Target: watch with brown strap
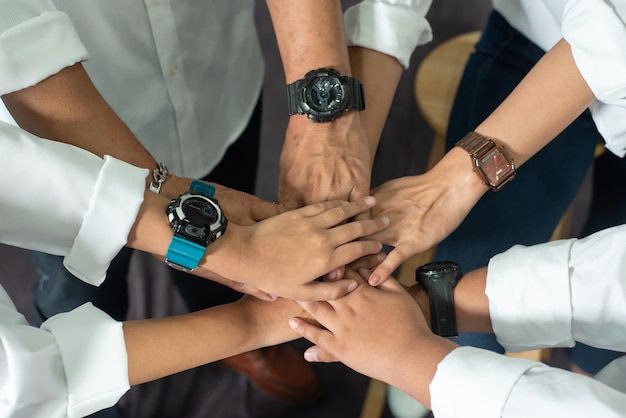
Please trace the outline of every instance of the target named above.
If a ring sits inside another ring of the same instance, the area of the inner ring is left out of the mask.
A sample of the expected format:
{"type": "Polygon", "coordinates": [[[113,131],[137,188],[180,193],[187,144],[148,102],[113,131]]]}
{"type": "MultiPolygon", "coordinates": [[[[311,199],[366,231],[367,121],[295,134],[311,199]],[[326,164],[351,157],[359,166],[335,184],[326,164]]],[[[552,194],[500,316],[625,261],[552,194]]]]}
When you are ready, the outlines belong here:
{"type": "Polygon", "coordinates": [[[515,166],[513,160],[507,155],[503,146],[499,145],[492,139],[484,136],[476,132],[471,131],[455,144],[462,148],[470,154],[474,166],[474,170],[480,177],[485,185],[486,185],[494,191],[498,191],[515,177],[515,166]]]}

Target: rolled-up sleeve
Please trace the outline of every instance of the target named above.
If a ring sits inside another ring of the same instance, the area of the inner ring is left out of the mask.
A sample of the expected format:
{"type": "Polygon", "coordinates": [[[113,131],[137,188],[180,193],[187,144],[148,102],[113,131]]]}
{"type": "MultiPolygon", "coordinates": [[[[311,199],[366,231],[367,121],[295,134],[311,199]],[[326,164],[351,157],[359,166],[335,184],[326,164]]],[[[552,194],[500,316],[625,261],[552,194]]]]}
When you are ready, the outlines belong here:
{"type": "Polygon", "coordinates": [[[570,44],[576,65],[598,101],[591,106],[591,111],[597,126],[607,144],[607,148],[617,155],[623,157],[626,153],[626,119],[623,114],[626,110],[626,41],[626,6],[621,2],[606,0],[570,0],[565,7],[562,18],[562,36],[570,44]]]}
{"type": "Polygon", "coordinates": [[[344,12],[344,20],[347,40],[349,46],[358,46],[371,49],[395,57],[405,69],[409,66],[411,56],[415,48],[432,40],[432,30],[425,17],[433,0],[365,0],[349,8],[344,12]]]}
{"type": "Polygon", "coordinates": [[[48,0],[28,0],[12,1],[0,0],[0,95],[2,95],[34,85],[46,78],[73,64],[87,59],[88,55],[67,15],[55,9],[54,5],[48,0]]]}
{"type": "Polygon", "coordinates": [[[70,312],[57,315],[45,322],[40,329],[30,326],[22,315],[18,313],[4,290],[0,286],[0,372],[3,376],[0,394],[0,416],[27,418],[82,417],[115,404],[129,388],[127,361],[122,325],[91,305],[86,304],[70,312]]]}
{"type": "Polygon", "coordinates": [[[143,201],[147,171],[108,156],[102,159],[84,150],[70,145],[38,138],[12,125],[0,123],[0,164],[9,175],[0,176],[0,205],[2,212],[0,219],[0,242],[19,247],[65,256],[65,265],[73,274],[90,284],[99,285],[103,280],[111,260],[124,245],[143,201]]]}

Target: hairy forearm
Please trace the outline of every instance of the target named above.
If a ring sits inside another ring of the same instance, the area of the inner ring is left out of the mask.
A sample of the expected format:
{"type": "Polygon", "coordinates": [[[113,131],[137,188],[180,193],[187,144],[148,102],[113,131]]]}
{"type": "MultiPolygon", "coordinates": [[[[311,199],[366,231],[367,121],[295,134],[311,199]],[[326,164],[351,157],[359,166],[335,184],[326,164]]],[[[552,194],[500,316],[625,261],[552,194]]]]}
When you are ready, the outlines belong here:
{"type": "Polygon", "coordinates": [[[287,326],[289,318],[303,313],[295,302],[284,300],[273,302],[263,302],[250,297],[240,301],[180,316],[132,321],[125,322],[123,327],[128,357],[128,368],[130,385],[139,384],[264,346],[279,344],[299,337],[287,326]]]}
{"type": "Polygon", "coordinates": [[[310,70],[325,67],[330,67],[350,76],[350,68],[342,16],[341,2],[337,0],[303,0],[295,1],[273,0],[266,0],[271,17],[285,73],[286,82],[291,83],[301,78],[310,70]]]}

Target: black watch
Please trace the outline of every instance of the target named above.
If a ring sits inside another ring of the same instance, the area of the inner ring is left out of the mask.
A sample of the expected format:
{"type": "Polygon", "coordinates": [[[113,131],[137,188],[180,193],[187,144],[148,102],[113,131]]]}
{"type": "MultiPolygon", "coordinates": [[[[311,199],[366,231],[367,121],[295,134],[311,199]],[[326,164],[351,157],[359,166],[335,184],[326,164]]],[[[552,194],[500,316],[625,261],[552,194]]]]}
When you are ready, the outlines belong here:
{"type": "Polygon", "coordinates": [[[213,196],[216,189],[211,185],[194,179],[191,184],[189,191],[172,200],[166,210],[174,235],[166,254],[165,261],[169,266],[185,271],[192,271],[198,266],[206,250],[207,246],[219,238],[226,231],[227,220],[222,211],[217,200],[213,196]]]}
{"type": "Polygon", "coordinates": [[[321,68],[307,73],[304,78],[287,85],[288,97],[289,115],[298,114],[305,114],[309,119],[319,122],[327,122],[335,120],[348,110],[365,110],[365,101],[362,84],[355,78],[341,75],[337,70],[326,68],[321,68]]]}
{"type": "Polygon", "coordinates": [[[463,274],[461,268],[457,263],[445,261],[440,261],[427,264],[417,268],[415,273],[416,281],[429,295],[429,301],[432,333],[444,337],[458,337],[453,289],[463,274]]]}

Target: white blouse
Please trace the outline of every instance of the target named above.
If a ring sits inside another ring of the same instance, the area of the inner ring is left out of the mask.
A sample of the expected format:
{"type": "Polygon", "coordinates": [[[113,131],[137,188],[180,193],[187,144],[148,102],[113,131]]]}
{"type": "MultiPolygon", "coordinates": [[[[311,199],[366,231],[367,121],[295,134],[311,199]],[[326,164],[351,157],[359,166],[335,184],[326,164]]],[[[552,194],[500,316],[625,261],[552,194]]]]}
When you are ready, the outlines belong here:
{"type": "Polygon", "coordinates": [[[563,37],[571,46],[576,65],[597,99],[590,107],[594,121],[609,150],[621,158],[626,154],[626,1],[622,0],[493,0],[494,8],[500,12],[511,25],[544,50],[548,50],[563,37]]]}
{"type": "MultiPolygon", "coordinates": [[[[522,351],[546,347],[571,347],[578,341],[592,346],[626,352],[626,224],[602,231],[583,239],[562,240],[529,247],[517,246],[493,258],[489,264],[486,293],[489,299],[492,324],[498,340],[508,352],[522,351]]],[[[614,418],[626,416],[626,356],[616,359],[599,372],[594,379],[525,359],[506,357],[484,350],[468,347],[457,348],[441,362],[431,385],[432,407],[436,418],[456,417],[505,418],[538,417],[591,417],[614,418]]]]}

